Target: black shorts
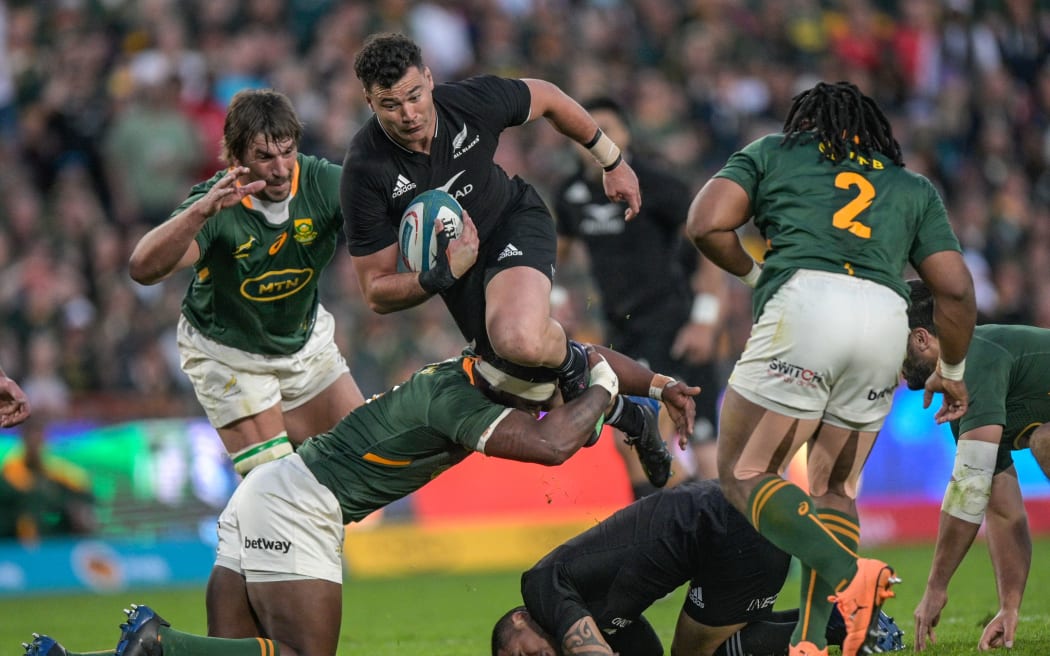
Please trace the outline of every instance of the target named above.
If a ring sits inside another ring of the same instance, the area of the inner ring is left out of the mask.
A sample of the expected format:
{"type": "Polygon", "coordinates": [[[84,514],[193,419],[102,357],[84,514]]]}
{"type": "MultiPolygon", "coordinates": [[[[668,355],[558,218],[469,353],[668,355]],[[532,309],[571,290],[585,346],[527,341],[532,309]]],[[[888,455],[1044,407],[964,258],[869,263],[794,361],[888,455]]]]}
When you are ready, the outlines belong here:
{"type": "MultiPolygon", "coordinates": [[[[497,273],[512,267],[527,266],[536,269],[552,280],[557,253],[557,237],[553,218],[541,201],[526,196],[508,214],[480,247],[477,262],[456,284],[442,295],[444,301],[462,334],[480,356],[488,359],[494,356],[486,331],[485,320],[485,287],[497,273]]],[[[537,372],[541,379],[550,379],[548,370],[544,370],[547,378],[537,372]]]]}
{"type": "Polygon", "coordinates": [[[710,626],[723,626],[742,622],[748,623],[769,618],[789,570],[791,557],[763,538],[759,537],[743,517],[738,514],[730,516],[725,531],[701,542],[701,549],[710,552],[700,555],[698,571],[693,575],[682,611],[697,622],[710,626]]]}

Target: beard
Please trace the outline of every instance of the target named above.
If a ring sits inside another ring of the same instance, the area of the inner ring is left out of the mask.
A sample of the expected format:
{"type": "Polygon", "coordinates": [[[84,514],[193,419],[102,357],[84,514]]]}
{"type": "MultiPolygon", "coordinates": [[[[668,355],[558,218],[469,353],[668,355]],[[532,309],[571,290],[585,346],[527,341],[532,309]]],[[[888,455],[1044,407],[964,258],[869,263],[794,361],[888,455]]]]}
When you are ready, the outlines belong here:
{"type": "Polygon", "coordinates": [[[919,353],[909,343],[907,347],[907,356],[902,366],[901,373],[907,385],[910,390],[919,390],[924,388],[927,379],[934,373],[936,366],[936,360],[924,360],[919,353]]]}

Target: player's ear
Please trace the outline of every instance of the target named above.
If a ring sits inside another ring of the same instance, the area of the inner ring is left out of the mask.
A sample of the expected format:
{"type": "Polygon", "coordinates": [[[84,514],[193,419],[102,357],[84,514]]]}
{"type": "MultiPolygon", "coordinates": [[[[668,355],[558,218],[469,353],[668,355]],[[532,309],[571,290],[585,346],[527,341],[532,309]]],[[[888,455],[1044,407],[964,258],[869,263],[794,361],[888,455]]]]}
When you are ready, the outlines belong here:
{"type": "Polygon", "coordinates": [[[511,622],[513,627],[517,630],[529,627],[529,614],[527,610],[516,610],[511,616],[511,622]]]}
{"type": "Polygon", "coordinates": [[[434,82],[432,74],[430,68],[427,66],[425,66],[423,72],[423,77],[427,84],[428,89],[432,91],[434,87],[434,82]]]}
{"type": "Polygon", "coordinates": [[[920,352],[924,352],[931,348],[934,338],[924,327],[917,327],[912,329],[910,334],[909,339],[920,352]]]}

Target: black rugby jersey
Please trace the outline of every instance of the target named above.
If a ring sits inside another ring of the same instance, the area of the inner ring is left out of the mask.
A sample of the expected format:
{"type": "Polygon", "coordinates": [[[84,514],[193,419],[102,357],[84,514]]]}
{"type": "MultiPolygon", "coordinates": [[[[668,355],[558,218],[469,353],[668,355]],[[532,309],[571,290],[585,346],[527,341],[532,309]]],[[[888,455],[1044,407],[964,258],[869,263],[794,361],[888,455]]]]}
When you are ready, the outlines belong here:
{"type": "Polygon", "coordinates": [[[440,188],[453,195],[468,212],[476,225],[482,245],[509,208],[521,206],[522,199],[542,206],[542,201],[532,187],[517,176],[511,177],[493,161],[501,133],[505,128],[523,124],[529,119],[531,95],[524,81],[486,75],[434,86],[433,99],[436,115],[436,129],[429,154],[414,152],[403,147],[387,135],[374,114],[352,139],[345,159],[340,193],[350,254],[363,257],[396,243],[400,218],[412,199],[426,190],[440,188]]]}
{"type": "Polygon", "coordinates": [[[692,586],[683,610],[700,623],[719,626],[768,618],[787,575],[791,557],[768,542],[727,502],[716,480],[687,483],[644,497],[552,551],[522,576],[522,597],[535,621],[558,640],[581,618],[590,614],[612,646],[617,632],[637,621],[644,610],[688,581],[692,586]]]}
{"type": "Polygon", "coordinates": [[[643,157],[635,157],[630,160],[644,195],[644,201],[639,215],[629,222],[624,220],[624,204],[607,199],[601,177],[589,177],[582,168],[559,186],[554,202],[558,233],[582,241],[587,248],[593,279],[600,290],[605,319],[619,329],[634,332],[648,329],[646,323],[628,319],[660,312],[666,317],[668,304],[678,308],[676,315],[683,322],[687,319],[693,300],[691,278],[698,264],[695,247],[685,239],[682,230],[692,198],[689,188],[678,178],[643,157]]]}

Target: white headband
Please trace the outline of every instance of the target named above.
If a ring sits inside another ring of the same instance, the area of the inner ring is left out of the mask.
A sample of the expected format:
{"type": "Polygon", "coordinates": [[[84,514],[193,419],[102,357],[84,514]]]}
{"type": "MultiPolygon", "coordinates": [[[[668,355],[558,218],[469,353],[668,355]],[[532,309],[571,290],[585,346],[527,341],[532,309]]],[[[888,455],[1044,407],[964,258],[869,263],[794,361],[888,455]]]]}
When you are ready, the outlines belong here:
{"type": "Polygon", "coordinates": [[[535,402],[541,402],[549,400],[556,390],[554,382],[531,382],[518,378],[498,369],[484,360],[476,359],[475,370],[494,388],[525,400],[535,402]]]}

